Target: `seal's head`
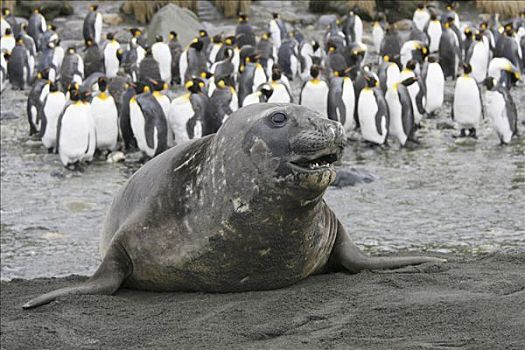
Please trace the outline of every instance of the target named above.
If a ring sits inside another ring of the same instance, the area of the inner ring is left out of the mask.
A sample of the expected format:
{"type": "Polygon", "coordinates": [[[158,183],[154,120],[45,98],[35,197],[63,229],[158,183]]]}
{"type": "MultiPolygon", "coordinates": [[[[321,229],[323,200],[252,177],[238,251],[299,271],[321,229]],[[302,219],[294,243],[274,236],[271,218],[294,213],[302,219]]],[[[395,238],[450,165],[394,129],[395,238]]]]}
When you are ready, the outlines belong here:
{"type": "Polygon", "coordinates": [[[216,149],[220,152],[226,141],[236,140],[235,147],[228,146],[221,158],[228,158],[223,164],[227,177],[246,177],[265,198],[292,198],[303,204],[319,201],[325,190],[335,179],[334,163],[341,158],[346,140],[343,128],[340,123],[326,119],[316,112],[300,105],[263,103],[246,106],[230,116],[216,135],[216,149]]]}

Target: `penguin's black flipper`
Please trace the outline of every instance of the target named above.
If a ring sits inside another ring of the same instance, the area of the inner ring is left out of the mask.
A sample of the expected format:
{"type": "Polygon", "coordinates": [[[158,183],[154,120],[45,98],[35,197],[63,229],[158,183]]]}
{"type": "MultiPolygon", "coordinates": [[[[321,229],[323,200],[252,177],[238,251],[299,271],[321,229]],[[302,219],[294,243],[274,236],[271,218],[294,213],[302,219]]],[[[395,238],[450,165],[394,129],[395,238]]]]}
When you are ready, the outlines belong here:
{"type": "Polygon", "coordinates": [[[97,294],[106,295],[110,295],[116,292],[121,285],[133,271],[133,265],[128,255],[119,243],[114,243],[108,250],[101,264],[93,276],[86,281],[79,285],[74,287],[66,287],[44,294],[29,301],[22,306],[24,309],[28,309],[40,306],[48,303],[60,297],[68,295],[92,295],[97,294]]]}

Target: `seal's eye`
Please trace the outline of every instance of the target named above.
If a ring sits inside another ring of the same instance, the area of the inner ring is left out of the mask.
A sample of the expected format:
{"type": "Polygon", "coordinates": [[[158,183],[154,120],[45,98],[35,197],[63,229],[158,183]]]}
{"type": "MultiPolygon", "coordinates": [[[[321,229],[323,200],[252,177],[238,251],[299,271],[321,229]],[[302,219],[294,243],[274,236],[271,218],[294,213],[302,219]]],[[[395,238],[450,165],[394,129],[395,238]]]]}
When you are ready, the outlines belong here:
{"type": "Polygon", "coordinates": [[[281,127],[285,125],[287,120],[287,116],[284,113],[278,112],[271,115],[270,119],[273,124],[277,127],[281,127]]]}

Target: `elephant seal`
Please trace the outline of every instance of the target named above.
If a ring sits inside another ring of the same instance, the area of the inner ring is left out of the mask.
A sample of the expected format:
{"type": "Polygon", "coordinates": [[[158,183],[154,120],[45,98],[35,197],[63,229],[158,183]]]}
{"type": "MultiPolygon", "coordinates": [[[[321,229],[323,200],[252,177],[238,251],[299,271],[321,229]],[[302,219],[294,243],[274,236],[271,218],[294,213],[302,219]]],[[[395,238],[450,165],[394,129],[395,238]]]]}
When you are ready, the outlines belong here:
{"type": "Polygon", "coordinates": [[[336,175],[333,164],[341,158],[346,139],[342,125],[300,105],[259,103],[242,108],[231,115],[217,133],[179,145],[152,159],[134,174],[115,197],[105,222],[101,244],[102,262],[95,274],[82,284],[53,291],[29,301],[22,307],[32,308],[49,302],[60,296],[74,294],[112,294],[122,286],[143,290],[229,292],[275,289],[291,285],[313,274],[342,268],[354,273],[366,269],[387,269],[444,260],[430,257],[368,257],[353,244],[345,230],[323,199],[323,194],[336,175]]]}

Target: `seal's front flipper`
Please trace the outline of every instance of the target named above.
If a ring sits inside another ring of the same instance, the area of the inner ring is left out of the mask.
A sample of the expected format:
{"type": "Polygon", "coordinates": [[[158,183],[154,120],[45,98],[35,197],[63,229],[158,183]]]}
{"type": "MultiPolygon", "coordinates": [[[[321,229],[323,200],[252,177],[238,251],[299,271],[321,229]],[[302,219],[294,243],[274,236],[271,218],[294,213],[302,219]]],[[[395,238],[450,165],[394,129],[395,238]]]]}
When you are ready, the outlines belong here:
{"type": "Polygon", "coordinates": [[[124,281],[132,272],[132,264],[130,259],[122,247],[118,244],[114,243],[108,250],[101,264],[93,276],[85,282],[77,286],[62,288],[45,294],[31,300],[22,306],[25,310],[46,304],[54,300],[59,297],[67,295],[84,294],[104,294],[109,295],[114,293],[121,285],[124,281]]]}
{"type": "Polygon", "coordinates": [[[363,270],[394,269],[412,265],[417,265],[430,262],[437,263],[443,263],[447,260],[433,257],[419,256],[395,257],[370,257],[363,253],[351,240],[341,223],[338,220],[338,231],[334,247],[330,258],[333,264],[344,268],[353,273],[357,273],[363,270]]]}

